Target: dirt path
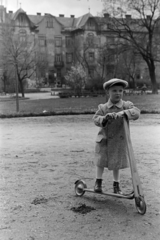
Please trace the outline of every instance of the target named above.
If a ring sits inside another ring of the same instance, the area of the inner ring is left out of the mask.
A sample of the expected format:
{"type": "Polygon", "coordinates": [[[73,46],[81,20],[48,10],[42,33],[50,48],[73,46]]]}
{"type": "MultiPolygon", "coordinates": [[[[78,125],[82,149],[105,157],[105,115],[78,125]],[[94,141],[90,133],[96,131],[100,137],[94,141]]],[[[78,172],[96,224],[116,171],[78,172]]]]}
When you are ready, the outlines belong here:
{"type": "MultiPolygon", "coordinates": [[[[141,119],[131,124],[131,134],[136,158],[138,162],[138,168],[142,183],[147,205],[147,213],[143,216],[138,214],[135,207],[134,200],[124,200],[93,194],[85,193],[84,197],[76,197],[74,191],[74,182],[80,178],[84,178],[89,188],[94,185],[94,176],[95,174],[93,161],[94,151],[94,142],[98,129],[92,124],[92,116],[67,116],[36,118],[0,119],[0,144],[1,148],[0,167],[0,239],[5,240],[94,240],[100,239],[101,240],[158,240],[160,233],[160,150],[160,115],[142,115],[141,119]],[[86,214],[77,213],[71,210],[72,209],[84,205],[95,209],[86,214]]],[[[122,171],[121,177],[123,189],[127,190],[132,189],[129,169],[122,171]]],[[[112,190],[112,174],[106,170],[104,174],[103,188],[112,190]]]]}

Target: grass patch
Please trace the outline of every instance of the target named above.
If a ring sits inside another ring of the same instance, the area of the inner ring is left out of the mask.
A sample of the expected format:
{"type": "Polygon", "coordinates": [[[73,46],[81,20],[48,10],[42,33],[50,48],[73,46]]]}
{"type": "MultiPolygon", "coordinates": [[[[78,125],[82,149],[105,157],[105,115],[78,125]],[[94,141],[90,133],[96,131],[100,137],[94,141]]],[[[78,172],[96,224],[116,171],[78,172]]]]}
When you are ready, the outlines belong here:
{"type": "MultiPolygon", "coordinates": [[[[92,97],[84,98],[86,97],[78,98],[61,98],[49,99],[33,100],[23,99],[23,101],[19,101],[19,109],[20,109],[19,113],[16,113],[16,100],[14,99],[7,101],[0,101],[0,118],[7,117],[16,117],[31,116],[29,117],[36,116],[45,116],[61,114],[65,115],[72,114],[90,114],[94,113],[97,109],[98,105],[106,102],[106,99],[103,95],[98,97],[92,97]]],[[[148,94],[150,95],[138,95],[124,96],[124,101],[128,100],[132,102],[140,109],[142,113],[160,113],[160,95],[148,94]]]]}

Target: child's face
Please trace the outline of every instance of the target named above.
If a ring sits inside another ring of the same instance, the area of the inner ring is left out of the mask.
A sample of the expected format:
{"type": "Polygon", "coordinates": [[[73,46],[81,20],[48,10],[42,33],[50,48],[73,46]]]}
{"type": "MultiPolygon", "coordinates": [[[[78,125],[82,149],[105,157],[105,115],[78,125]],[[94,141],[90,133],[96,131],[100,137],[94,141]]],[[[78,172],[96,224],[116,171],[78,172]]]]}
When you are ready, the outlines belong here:
{"type": "Polygon", "coordinates": [[[111,87],[110,87],[108,91],[109,93],[110,101],[111,99],[112,103],[117,103],[121,100],[123,96],[123,92],[124,90],[123,86],[119,85],[115,85],[111,87]]]}

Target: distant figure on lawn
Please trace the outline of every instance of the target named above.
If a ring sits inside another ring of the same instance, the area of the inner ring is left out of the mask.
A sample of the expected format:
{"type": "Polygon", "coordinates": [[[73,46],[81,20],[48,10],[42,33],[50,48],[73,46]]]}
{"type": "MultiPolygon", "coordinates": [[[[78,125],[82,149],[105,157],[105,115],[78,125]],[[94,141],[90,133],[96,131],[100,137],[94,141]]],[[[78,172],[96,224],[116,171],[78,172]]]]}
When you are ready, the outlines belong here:
{"type": "Polygon", "coordinates": [[[141,94],[146,93],[147,88],[146,84],[143,84],[142,88],[141,89],[141,94]]]}

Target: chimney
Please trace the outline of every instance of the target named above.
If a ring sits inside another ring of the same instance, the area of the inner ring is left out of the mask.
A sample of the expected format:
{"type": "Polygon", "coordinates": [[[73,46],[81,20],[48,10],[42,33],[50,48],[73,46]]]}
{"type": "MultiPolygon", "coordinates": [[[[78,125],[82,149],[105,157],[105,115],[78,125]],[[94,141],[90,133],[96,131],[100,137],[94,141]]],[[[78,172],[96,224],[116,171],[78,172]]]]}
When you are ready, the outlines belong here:
{"type": "Polygon", "coordinates": [[[64,14],[59,14],[59,17],[64,17],[64,14]]]}
{"type": "Polygon", "coordinates": [[[37,15],[41,16],[41,13],[38,12],[37,15]]]}
{"type": "Polygon", "coordinates": [[[71,18],[74,18],[76,16],[74,15],[70,15],[71,18]]]}
{"type": "Polygon", "coordinates": [[[127,14],[125,15],[127,20],[130,20],[131,19],[131,15],[129,14],[127,14]]]}
{"type": "Polygon", "coordinates": [[[107,18],[107,20],[110,16],[110,14],[108,13],[104,13],[104,18],[107,18]]]}

